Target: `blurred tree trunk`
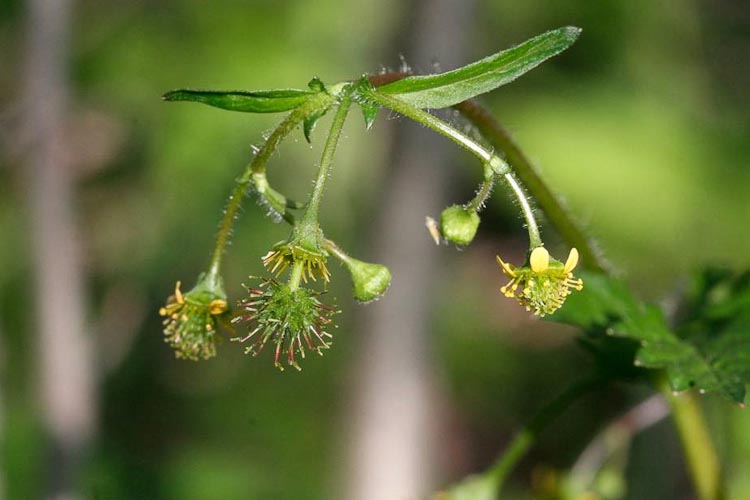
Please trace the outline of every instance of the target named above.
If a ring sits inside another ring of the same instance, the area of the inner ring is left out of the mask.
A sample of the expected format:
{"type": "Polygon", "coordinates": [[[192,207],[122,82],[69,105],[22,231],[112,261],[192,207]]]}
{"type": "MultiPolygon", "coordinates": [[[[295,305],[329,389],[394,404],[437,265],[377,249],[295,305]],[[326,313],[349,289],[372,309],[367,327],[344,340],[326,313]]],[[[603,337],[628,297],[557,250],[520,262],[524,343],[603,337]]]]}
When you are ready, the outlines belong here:
{"type": "MultiPolygon", "coordinates": [[[[433,379],[431,316],[433,290],[437,275],[437,248],[424,227],[425,216],[440,214],[454,147],[446,140],[403,118],[392,129],[393,144],[389,162],[390,171],[380,198],[378,217],[373,223],[372,261],[388,263],[393,275],[393,283],[385,298],[376,304],[363,308],[356,324],[360,325],[361,340],[354,392],[350,461],[351,467],[344,499],[367,500],[426,498],[434,488],[435,452],[437,448],[437,413],[431,388],[433,379]]],[[[431,71],[430,65],[437,57],[444,66],[454,68],[465,61],[465,44],[471,32],[473,2],[464,0],[420,0],[413,2],[411,19],[403,24],[406,33],[402,35],[406,51],[399,47],[394,53],[403,53],[424,72],[431,71]]]]}
{"type": "Polygon", "coordinates": [[[50,439],[46,496],[50,498],[75,498],[74,488],[79,465],[94,428],[94,387],[90,340],[85,329],[84,287],[79,243],[74,212],[74,175],[67,159],[71,156],[64,141],[68,99],[67,65],[72,6],[70,0],[27,0],[27,40],[24,111],[24,140],[33,265],[36,281],[35,293],[38,364],[43,421],[50,439]]]}

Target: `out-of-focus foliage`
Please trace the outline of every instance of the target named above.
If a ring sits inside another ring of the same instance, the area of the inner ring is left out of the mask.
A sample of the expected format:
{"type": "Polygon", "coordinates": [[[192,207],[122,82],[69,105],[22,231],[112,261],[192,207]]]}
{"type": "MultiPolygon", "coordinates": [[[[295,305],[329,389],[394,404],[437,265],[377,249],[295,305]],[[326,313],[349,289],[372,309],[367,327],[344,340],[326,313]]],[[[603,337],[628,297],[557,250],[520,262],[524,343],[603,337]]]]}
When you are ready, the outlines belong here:
{"type": "MultiPolygon", "coordinates": [[[[167,106],[158,97],[169,88],[254,88],[299,87],[315,75],[333,82],[398,64],[399,47],[387,42],[404,27],[405,8],[400,2],[340,1],[251,2],[182,0],[120,2],[107,0],[76,2],[70,71],[72,104],[70,131],[80,180],[77,203],[90,288],[91,330],[97,341],[101,396],[99,436],[81,482],[100,498],[210,499],[215,498],[332,498],[345,466],[342,451],[352,354],[359,339],[351,315],[342,315],[334,348],[322,359],[311,359],[301,376],[277,373],[266,363],[256,363],[226,341],[218,345],[222,359],[199,364],[177,362],[162,338],[157,311],[176,280],[189,280],[205,265],[228,186],[244,166],[257,139],[277,122],[278,116],[247,116],[194,106],[167,106]]],[[[472,59],[556,26],[575,24],[584,30],[574,49],[485,99],[588,226],[629,281],[647,298],[669,302],[673,288],[687,285],[684,275],[705,265],[747,266],[750,244],[742,229],[750,218],[747,188],[750,183],[750,84],[747,57],[747,13],[743,1],[542,1],[506,2],[478,1],[472,59]]],[[[435,417],[445,428],[444,484],[487,466],[515,428],[590,363],[571,342],[571,330],[530,320],[498,292],[502,280],[493,260],[500,248],[522,260],[517,220],[502,202],[492,202],[472,246],[461,254],[444,253],[434,315],[436,357],[445,413],[435,417]]],[[[24,171],[14,152],[23,72],[24,9],[21,0],[0,0],[0,224],[1,474],[8,498],[38,498],[44,459],[35,392],[35,354],[24,171]]],[[[360,122],[350,120],[321,211],[333,237],[348,248],[366,250],[368,215],[384,173],[383,121],[376,121],[366,137],[360,122]]],[[[638,387],[595,394],[560,419],[542,439],[515,482],[515,492],[526,488],[533,464],[569,465],[597,427],[644,394],[638,387]]],[[[630,499],[684,498],[687,486],[674,433],[664,424],[635,442],[626,473],[630,499]]],[[[719,398],[705,399],[725,461],[732,499],[750,497],[748,416],[719,398]]],[[[261,223],[263,212],[249,203],[241,218],[225,269],[228,291],[239,294],[247,275],[261,273],[260,255],[288,233],[288,228],[261,223]]],[[[273,160],[269,174],[275,185],[299,199],[305,194],[286,177],[293,171],[312,177],[321,141],[313,141],[312,153],[301,136],[273,160]]],[[[456,199],[469,198],[476,179],[456,179],[456,199]]],[[[403,221],[405,231],[420,230],[425,213],[403,221]]],[[[430,70],[432,61],[407,61],[417,70],[430,70]]],[[[466,172],[476,172],[468,157],[466,172]]]]}
{"type": "Polygon", "coordinates": [[[701,276],[688,304],[689,322],[679,329],[684,333],[680,336],[670,330],[661,311],[654,306],[644,305],[632,296],[626,287],[616,280],[592,273],[585,275],[586,289],[577,297],[571,298],[565,308],[555,315],[556,320],[579,326],[597,336],[600,332],[637,341],[639,346],[634,362],[636,366],[656,369],[665,368],[672,387],[676,392],[695,387],[702,393],[717,392],[744,407],[746,385],[750,382],[750,285],[747,271],[736,278],[727,273],[707,272],[701,276]]]}

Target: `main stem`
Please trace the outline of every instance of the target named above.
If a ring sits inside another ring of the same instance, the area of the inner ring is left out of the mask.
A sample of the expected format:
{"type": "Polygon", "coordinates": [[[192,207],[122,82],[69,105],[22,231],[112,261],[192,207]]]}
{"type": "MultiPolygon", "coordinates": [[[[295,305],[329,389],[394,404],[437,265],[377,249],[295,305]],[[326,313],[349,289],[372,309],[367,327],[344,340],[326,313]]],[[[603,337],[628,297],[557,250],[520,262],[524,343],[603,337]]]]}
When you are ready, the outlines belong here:
{"type": "Polygon", "coordinates": [[[322,91],[295,109],[280,123],[263,144],[237,180],[234,188],[229,197],[220,225],[210,263],[208,279],[214,282],[218,282],[222,257],[229,240],[234,223],[253,174],[265,173],[266,166],[271,156],[276,150],[281,141],[295,129],[305,118],[329,106],[333,98],[322,91]]]}

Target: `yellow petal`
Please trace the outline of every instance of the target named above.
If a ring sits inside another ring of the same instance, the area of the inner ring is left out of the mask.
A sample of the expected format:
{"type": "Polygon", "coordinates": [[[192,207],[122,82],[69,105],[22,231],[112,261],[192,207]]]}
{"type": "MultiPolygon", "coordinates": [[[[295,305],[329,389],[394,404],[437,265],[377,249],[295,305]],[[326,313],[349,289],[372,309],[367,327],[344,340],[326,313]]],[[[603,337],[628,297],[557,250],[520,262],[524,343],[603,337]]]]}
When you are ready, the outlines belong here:
{"type": "Polygon", "coordinates": [[[548,269],[549,265],[549,254],[547,250],[543,247],[536,247],[531,253],[530,258],[530,262],[531,268],[534,272],[539,273],[543,272],[548,269]]]}
{"type": "Polygon", "coordinates": [[[183,295],[180,290],[181,283],[179,280],[176,284],[175,289],[175,297],[176,301],[180,304],[184,303],[184,299],[183,295]]]}
{"type": "Polygon", "coordinates": [[[572,248],[570,252],[564,267],[564,273],[568,273],[572,272],[575,267],[577,266],[579,258],[579,254],[576,248],[572,248]]]}

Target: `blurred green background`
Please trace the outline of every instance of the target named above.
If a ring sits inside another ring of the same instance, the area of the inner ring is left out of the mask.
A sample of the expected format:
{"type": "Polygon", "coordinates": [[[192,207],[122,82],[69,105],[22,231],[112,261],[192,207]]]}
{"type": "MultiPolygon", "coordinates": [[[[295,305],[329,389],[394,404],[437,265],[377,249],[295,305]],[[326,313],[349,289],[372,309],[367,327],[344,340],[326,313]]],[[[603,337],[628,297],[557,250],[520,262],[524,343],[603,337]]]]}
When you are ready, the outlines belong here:
{"type": "MultiPolygon", "coordinates": [[[[304,86],[313,75],[331,83],[387,68],[397,68],[411,2],[382,1],[88,0],[74,2],[68,64],[69,100],[66,123],[75,173],[75,207],[82,255],[88,322],[95,347],[97,423],[93,439],[75,475],[75,487],[84,498],[218,499],[237,498],[337,499],[347,470],[348,422],[358,341],[357,305],[347,297],[348,281],[337,265],[331,292],[342,309],[335,347],[322,359],[310,359],[301,374],[275,371],[267,357],[246,358],[234,344],[224,342],[216,359],[202,363],[178,362],[162,339],[158,310],[178,279],[190,285],[207,261],[218,218],[232,181],[248,160],[252,148],[280,117],[236,114],[197,105],[162,103],[159,95],[172,88],[256,89],[304,86]]],[[[686,285],[688,273],[707,265],[741,267],[750,265],[750,192],[750,10],[743,0],[601,1],[476,1],[472,30],[458,34],[469,47],[466,63],[560,25],[577,25],[584,33],[572,49],[484,99],[586,225],[615,266],[644,297],[669,305],[670,293],[686,285]]],[[[523,245],[523,231],[511,204],[496,195],[485,214],[477,242],[461,253],[443,246],[435,271],[441,281],[432,310],[434,386],[441,397],[435,422],[443,431],[435,488],[487,467],[512,434],[539,406],[584,372],[588,358],[574,343],[574,330],[531,320],[497,292],[502,280],[493,255],[523,245]]],[[[39,364],[27,173],[17,134],[23,112],[25,43],[30,28],[24,1],[0,0],[0,377],[0,499],[44,498],[55,453],[50,453],[39,397],[39,364]]],[[[357,115],[350,117],[323,208],[323,225],[334,239],[366,256],[371,234],[366,227],[378,204],[387,171],[390,123],[384,113],[367,133],[357,115]]],[[[566,470],[598,429],[649,393],[647,387],[616,387],[595,394],[557,421],[514,475],[507,498],[533,498],[540,470],[566,470]]],[[[666,420],[635,439],[625,474],[628,499],[693,498],[672,424],[666,420]]],[[[750,499],[750,416],[722,400],[705,400],[734,500],[750,499]]],[[[248,275],[262,274],[260,257],[289,230],[273,223],[248,199],[224,269],[229,293],[237,298],[248,275]]],[[[273,160],[270,177],[284,191],[302,199],[314,173],[324,126],[319,127],[311,151],[299,132],[273,160]]],[[[472,195],[478,170],[471,157],[456,155],[450,198],[460,200],[472,195]]],[[[430,68],[433,61],[406,61],[418,69],[430,68]]]]}

